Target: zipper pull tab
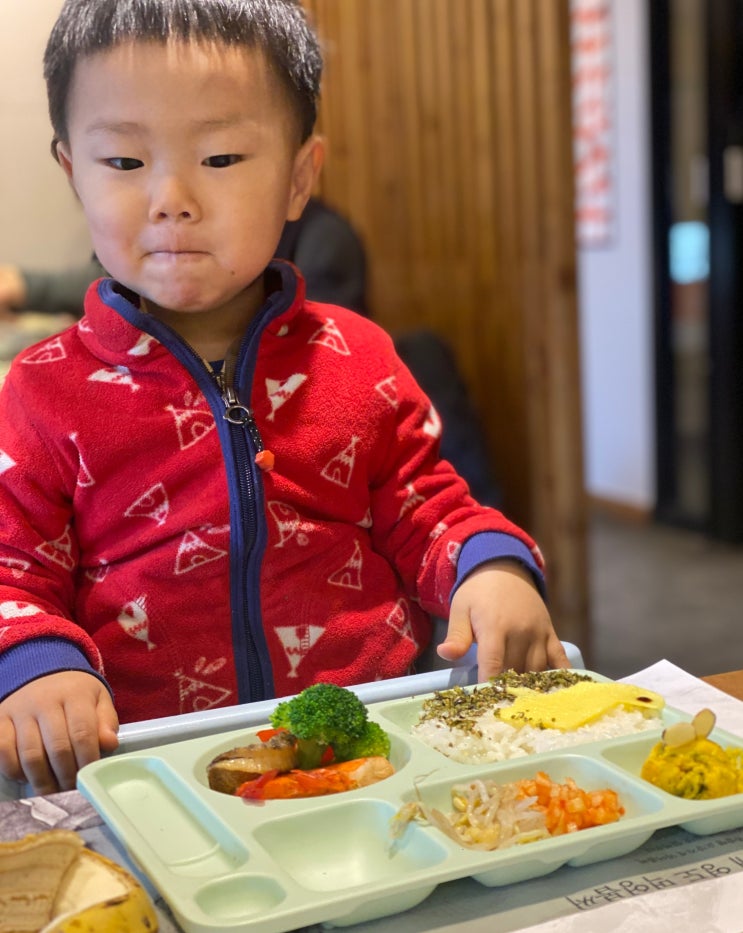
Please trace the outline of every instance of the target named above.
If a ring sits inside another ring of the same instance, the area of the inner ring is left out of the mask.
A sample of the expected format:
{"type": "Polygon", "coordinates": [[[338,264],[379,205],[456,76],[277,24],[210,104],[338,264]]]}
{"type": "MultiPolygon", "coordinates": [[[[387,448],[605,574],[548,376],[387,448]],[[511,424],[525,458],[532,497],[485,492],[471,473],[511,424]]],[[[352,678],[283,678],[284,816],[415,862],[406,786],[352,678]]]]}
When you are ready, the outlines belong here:
{"type": "Polygon", "coordinates": [[[223,398],[225,406],[225,411],[222,417],[232,424],[239,425],[246,425],[252,418],[252,413],[249,408],[241,403],[238,398],[233,387],[226,385],[223,389],[223,398]]]}
{"type": "Polygon", "coordinates": [[[274,467],[275,463],[275,455],[270,450],[264,449],[257,453],[254,459],[257,466],[262,470],[269,473],[274,467]]]}
{"type": "Polygon", "coordinates": [[[270,451],[264,448],[261,436],[250,408],[242,404],[237,397],[233,387],[228,386],[224,388],[223,399],[226,407],[222,417],[232,424],[245,426],[257,450],[254,462],[262,471],[269,472],[275,467],[275,455],[270,451]]]}

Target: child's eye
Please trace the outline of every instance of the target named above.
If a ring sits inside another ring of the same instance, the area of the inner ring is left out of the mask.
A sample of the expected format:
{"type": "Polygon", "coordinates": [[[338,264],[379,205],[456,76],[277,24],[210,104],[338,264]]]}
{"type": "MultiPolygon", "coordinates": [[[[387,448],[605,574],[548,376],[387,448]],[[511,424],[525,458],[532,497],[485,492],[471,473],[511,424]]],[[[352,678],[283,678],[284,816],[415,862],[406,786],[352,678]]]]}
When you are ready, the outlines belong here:
{"type": "Polygon", "coordinates": [[[242,161],[242,156],[235,154],[223,154],[209,157],[202,163],[208,167],[217,168],[221,168],[228,167],[242,161]]]}
{"type": "Polygon", "coordinates": [[[131,171],[141,167],[145,164],[141,160],[125,157],[113,157],[105,160],[105,163],[118,170],[123,171],[131,171]]]}

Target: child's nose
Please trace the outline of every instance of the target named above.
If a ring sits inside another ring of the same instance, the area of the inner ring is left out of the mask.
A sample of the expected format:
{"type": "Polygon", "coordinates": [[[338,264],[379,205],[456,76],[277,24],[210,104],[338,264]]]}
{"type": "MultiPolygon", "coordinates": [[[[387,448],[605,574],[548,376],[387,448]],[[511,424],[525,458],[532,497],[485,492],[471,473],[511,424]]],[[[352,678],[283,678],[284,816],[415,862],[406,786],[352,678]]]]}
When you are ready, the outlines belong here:
{"type": "Polygon", "coordinates": [[[169,219],[192,221],[199,219],[201,213],[196,196],[188,184],[182,179],[176,176],[169,175],[154,180],[152,187],[150,201],[150,220],[154,222],[169,219]]]}

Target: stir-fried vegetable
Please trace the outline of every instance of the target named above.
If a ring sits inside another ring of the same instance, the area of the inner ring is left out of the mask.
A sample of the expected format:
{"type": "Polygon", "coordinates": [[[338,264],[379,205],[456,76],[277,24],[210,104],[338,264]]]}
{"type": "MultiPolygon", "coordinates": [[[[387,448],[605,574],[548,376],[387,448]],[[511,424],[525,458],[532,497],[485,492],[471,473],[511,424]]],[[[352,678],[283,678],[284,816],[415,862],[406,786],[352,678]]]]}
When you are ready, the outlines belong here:
{"type": "Polygon", "coordinates": [[[615,822],[625,813],[624,808],[620,805],[617,793],[610,789],[587,791],[578,787],[574,780],[569,777],[563,785],[553,781],[545,772],[539,771],[533,780],[524,780],[517,782],[521,797],[536,798],[531,807],[544,813],[548,832],[553,836],[615,822]]]}
{"type": "Polygon", "coordinates": [[[292,799],[321,796],[338,793],[370,785],[386,778],[394,773],[393,765],[384,757],[370,757],[349,761],[345,761],[314,769],[307,770],[295,769],[282,773],[277,771],[269,772],[253,780],[245,782],[236,789],[236,795],[248,800],[261,801],[272,799],[292,799]]]}
{"type": "Polygon", "coordinates": [[[404,804],[393,818],[391,824],[391,836],[393,843],[401,838],[410,822],[418,820],[430,823],[458,843],[469,848],[493,850],[615,822],[625,811],[615,791],[608,789],[589,791],[581,789],[570,777],[562,784],[554,781],[542,770],[533,778],[504,784],[482,779],[452,786],[450,791],[453,811],[447,814],[425,804],[416,785],[417,799],[404,804]]]}

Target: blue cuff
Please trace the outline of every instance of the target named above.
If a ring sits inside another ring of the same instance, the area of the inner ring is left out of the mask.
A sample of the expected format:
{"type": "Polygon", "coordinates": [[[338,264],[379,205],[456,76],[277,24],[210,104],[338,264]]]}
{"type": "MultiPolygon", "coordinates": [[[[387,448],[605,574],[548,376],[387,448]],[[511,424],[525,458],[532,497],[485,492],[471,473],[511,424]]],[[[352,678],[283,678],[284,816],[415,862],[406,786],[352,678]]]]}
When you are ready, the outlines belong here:
{"type": "Polygon", "coordinates": [[[40,637],[19,644],[0,654],[0,701],[28,683],[43,676],[63,671],[76,670],[91,674],[96,677],[111,691],[106,682],[90,664],[84,652],[72,643],[64,639],[52,637],[40,637]]]}
{"type": "Polygon", "coordinates": [[[545,580],[543,574],[529,548],[517,538],[509,534],[501,532],[481,532],[474,535],[465,542],[461,549],[457,563],[457,578],[450,594],[450,599],[468,575],[479,566],[488,562],[499,559],[516,560],[531,573],[539,593],[546,602],[547,598],[545,580]]]}

